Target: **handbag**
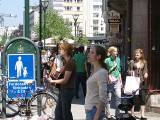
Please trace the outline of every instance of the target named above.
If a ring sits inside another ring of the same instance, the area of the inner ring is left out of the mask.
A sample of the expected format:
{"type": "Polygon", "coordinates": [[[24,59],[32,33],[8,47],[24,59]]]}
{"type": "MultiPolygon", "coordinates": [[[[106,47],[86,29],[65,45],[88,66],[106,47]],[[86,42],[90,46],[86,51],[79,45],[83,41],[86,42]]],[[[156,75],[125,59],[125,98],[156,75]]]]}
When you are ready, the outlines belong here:
{"type": "Polygon", "coordinates": [[[111,84],[116,82],[117,80],[118,79],[113,76],[115,75],[109,75],[108,78],[109,76],[108,80],[109,78],[108,83],[109,84],[111,84]]]}
{"type": "MultiPolygon", "coordinates": [[[[124,88],[124,94],[128,95],[132,95],[132,92],[138,89],[140,85],[140,77],[135,77],[134,74],[134,72],[132,76],[126,76],[126,80],[124,88]]],[[[139,91],[137,91],[135,95],[139,95],[139,91]]]]}

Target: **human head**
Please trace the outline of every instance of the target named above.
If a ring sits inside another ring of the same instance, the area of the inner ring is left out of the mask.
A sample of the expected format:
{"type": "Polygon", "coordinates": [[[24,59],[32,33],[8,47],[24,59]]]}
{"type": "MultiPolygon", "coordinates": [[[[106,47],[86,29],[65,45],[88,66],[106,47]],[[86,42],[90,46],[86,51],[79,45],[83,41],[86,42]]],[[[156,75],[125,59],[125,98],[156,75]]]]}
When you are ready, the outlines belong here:
{"type": "Polygon", "coordinates": [[[46,53],[45,49],[44,51],[43,49],[41,52],[42,55],[45,55],[46,53]]]}
{"type": "MultiPolygon", "coordinates": [[[[114,46],[110,46],[112,47],[109,47],[107,55],[108,57],[112,55],[114,51],[117,51],[118,52],[118,48],[114,46]]],[[[117,54],[118,54],[119,53],[117,53],[117,54]]]]}
{"type": "Polygon", "coordinates": [[[98,62],[102,67],[106,69],[106,63],[105,65],[104,61],[106,58],[106,50],[101,46],[96,46],[92,47],[92,48],[89,54],[88,55],[88,59],[89,57],[88,61],[91,62],[95,63],[93,62],[97,61],[98,61],[98,62]]]}
{"type": "Polygon", "coordinates": [[[72,57],[73,55],[73,46],[71,44],[67,43],[62,43],[60,47],[60,49],[65,51],[66,55],[72,57]]]}
{"type": "Polygon", "coordinates": [[[80,53],[83,53],[84,49],[84,46],[80,46],[78,50],[80,53]]]}
{"type": "Polygon", "coordinates": [[[145,62],[144,55],[144,53],[142,49],[136,49],[134,52],[134,59],[137,59],[138,56],[138,59],[142,60],[142,62],[145,62]]]}
{"type": "Polygon", "coordinates": [[[86,53],[87,54],[90,52],[90,48],[87,48],[86,53]]]}

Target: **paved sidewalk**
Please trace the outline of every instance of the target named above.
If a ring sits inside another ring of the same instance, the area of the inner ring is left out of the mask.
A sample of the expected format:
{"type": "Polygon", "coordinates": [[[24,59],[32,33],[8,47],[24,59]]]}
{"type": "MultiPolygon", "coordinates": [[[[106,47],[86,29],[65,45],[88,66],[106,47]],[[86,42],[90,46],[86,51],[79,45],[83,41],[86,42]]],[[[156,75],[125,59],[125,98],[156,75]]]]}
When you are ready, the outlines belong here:
{"type": "MultiPolygon", "coordinates": [[[[83,96],[81,87],[80,86],[80,91],[79,93],[80,99],[75,99],[74,97],[72,104],[72,111],[73,119],[76,120],[85,120],[85,115],[84,102],[85,104],[84,98],[83,96]]],[[[155,113],[151,112],[146,112],[145,114],[147,118],[147,120],[160,120],[160,114],[155,113]]],[[[111,109],[112,120],[116,120],[113,115],[114,115],[115,111],[114,109],[111,109]]],[[[141,114],[140,116],[140,112],[135,112],[136,117],[137,115],[137,120],[140,120],[141,114]]],[[[121,113],[124,113],[122,110],[121,113]]]]}
{"type": "MultiPolygon", "coordinates": [[[[84,98],[83,96],[81,86],[80,88],[79,97],[81,98],[77,99],[73,98],[75,99],[73,99],[71,108],[73,117],[74,120],[85,120],[85,115],[84,102],[85,104],[84,98]]],[[[160,114],[149,112],[147,112],[146,115],[147,119],[148,118],[147,120],[160,120],[160,114]]],[[[112,120],[116,120],[113,115],[114,115],[115,110],[113,109],[111,109],[111,114],[113,118],[112,119],[112,120]]],[[[137,120],[140,120],[140,112],[135,112],[135,115],[138,117],[137,120]]],[[[4,120],[5,119],[0,118],[0,120],[4,120]]],[[[8,117],[6,120],[9,120],[8,117]]],[[[105,118],[104,120],[106,120],[105,118]]]]}

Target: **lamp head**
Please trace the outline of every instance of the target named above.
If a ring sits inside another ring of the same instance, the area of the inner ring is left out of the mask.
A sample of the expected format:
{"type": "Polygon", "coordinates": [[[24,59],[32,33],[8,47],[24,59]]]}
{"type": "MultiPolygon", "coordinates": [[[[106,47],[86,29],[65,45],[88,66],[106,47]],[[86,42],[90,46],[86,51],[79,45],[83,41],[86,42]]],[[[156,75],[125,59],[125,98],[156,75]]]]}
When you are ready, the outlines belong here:
{"type": "Polygon", "coordinates": [[[73,18],[75,21],[78,19],[79,15],[75,14],[74,13],[73,18]]]}
{"type": "Polygon", "coordinates": [[[42,0],[42,6],[44,10],[46,10],[49,4],[49,1],[47,0],[42,0]]]}

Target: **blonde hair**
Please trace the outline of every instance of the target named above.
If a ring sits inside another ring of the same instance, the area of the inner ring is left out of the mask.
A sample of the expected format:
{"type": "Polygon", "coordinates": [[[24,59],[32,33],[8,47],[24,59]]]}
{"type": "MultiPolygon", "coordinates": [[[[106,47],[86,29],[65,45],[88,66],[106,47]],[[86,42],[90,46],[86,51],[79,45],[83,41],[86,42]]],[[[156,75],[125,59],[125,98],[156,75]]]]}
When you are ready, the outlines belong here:
{"type": "Polygon", "coordinates": [[[134,55],[138,53],[140,53],[142,55],[140,59],[140,63],[141,63],[140,67],[142,67],[146,62],[145,58],[144,57],[144,53],[142,49],[137,49],[134,51],[134,55]]]}
{"type": "Polygon", "coordinates": [[[111,56],[112,53],[115,49],[118,50],[118,48],[114,46],[110,46],[112,47],[109,47],[107,55],[108,57],[111,56]]]}

